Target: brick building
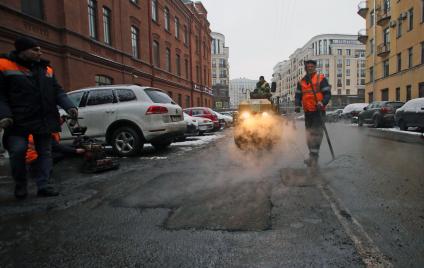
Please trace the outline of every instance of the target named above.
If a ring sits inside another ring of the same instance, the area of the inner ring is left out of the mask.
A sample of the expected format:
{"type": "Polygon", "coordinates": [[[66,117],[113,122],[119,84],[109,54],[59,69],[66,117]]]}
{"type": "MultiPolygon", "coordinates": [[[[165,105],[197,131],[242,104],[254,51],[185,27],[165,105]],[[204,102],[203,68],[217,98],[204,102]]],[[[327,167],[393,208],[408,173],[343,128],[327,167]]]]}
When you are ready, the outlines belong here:
{"type": "Polygon", "coordinates": [[[0,0],[0,53],[12,51],[15,38],[23,35],[32,37],[38,40],[43,48],[44,58],[50,60],[60,82],[68,92],[73,90],[89,86],[109,84],[135,84],[156,87],[167,91],[172,98],[183,107],[198,106],[212,107],[213,101],[211,86],[211,33],[206,10],[200,2],[176,0],[77,0],[73,1],[59,0],[0,0]]]}

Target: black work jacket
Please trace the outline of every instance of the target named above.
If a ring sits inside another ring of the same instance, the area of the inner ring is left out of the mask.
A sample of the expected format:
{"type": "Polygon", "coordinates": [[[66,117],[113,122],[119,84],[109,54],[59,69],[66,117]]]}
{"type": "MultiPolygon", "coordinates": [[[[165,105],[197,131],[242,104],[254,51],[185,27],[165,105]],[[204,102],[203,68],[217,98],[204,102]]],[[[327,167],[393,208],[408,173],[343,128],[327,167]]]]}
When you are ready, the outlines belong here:
{"type": "Polygon", "coordinates": [[[20,134],[44,134],[61,131],[59,119],[58,105],[65,110],[75,107],[57,81],[55,77],[53,69],[49,66],[49,62],[44,60],[37,62],[26,62],[16,56],[16,53],[12,52],[8,54],[0,56],[0,119],[7,118],[12,118],[14,122],[12,127],[6,129],[6,132],[20,134]]]}

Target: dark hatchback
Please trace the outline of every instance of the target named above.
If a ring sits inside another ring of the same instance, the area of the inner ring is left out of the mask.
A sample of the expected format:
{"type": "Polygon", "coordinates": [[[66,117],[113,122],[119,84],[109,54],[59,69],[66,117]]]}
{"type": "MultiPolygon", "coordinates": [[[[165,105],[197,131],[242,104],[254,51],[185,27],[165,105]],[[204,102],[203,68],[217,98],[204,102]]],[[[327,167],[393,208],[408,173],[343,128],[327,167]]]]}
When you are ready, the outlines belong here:
{"type": "Polygon", "coordinates": [[[372,124],[376,128],[386,126],[393,127],[395,122],[394,117],[396,110],[405,104],[402,102],[380,101],[376,101],[364,108],[364,111],[360,112],[358,116],[358,125],[361,126],[365,123],[366,124],[372,124]]]}
{"type": "Polygon", "coordinates": [[[424,131],[424,98],[418,98],[409,101],[403,106],[396,111],[395,118],[397,124],[401,130],[406,130],[410,127],[417,127],[424,131]]]}

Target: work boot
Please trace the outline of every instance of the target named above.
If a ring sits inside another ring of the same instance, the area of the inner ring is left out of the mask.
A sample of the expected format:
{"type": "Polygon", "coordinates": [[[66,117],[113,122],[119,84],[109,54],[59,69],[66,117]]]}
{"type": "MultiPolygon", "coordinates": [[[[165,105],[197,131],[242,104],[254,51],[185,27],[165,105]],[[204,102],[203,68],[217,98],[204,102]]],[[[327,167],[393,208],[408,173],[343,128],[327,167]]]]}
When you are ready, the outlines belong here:
{"type": "Polygon", "coordinates": [[[48,186],[44,188],[38,190],[37,195],[39,197],[49,197],[58,196],[59,194],[59,192],[52,186],[48,186]]]}
{"type": "Polygon", "coordinates": [[[22,200],[26,198],[28,194],[27,189],[27,185],[17,184],[15,187],[15,192],[14,192],[16,199],[22,200]]]}
{"type": "Polygon", "coordinates": [[[310,154],[310,157],[308,159],[304,160],[304,163],[309,167],[314,168],[318,166],[318,155],[314,154],[310,154]]]}

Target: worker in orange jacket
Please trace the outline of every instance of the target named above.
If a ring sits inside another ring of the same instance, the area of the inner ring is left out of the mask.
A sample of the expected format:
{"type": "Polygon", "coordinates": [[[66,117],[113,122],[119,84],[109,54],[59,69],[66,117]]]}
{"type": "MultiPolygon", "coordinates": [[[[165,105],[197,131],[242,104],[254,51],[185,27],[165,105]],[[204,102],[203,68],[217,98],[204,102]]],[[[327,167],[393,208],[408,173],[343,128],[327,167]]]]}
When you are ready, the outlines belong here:
{"type": "Polygon", "coordinates": [[[317,62],[314,60],[308,60],[304,62],[306,74],[298,83],[295,95],[295,110],[298,114],[302,105],[305,115],[305,121],[307,144],[309,151],[309,159],[305,160],[305,165],[313,167],[318,165],[319,152],[323,137],[323,125],[325,118],[325,114],[326,106],[329,102],[331,98],[331,87],[323,74],[317,73],[316,68],[317,62]]]}

